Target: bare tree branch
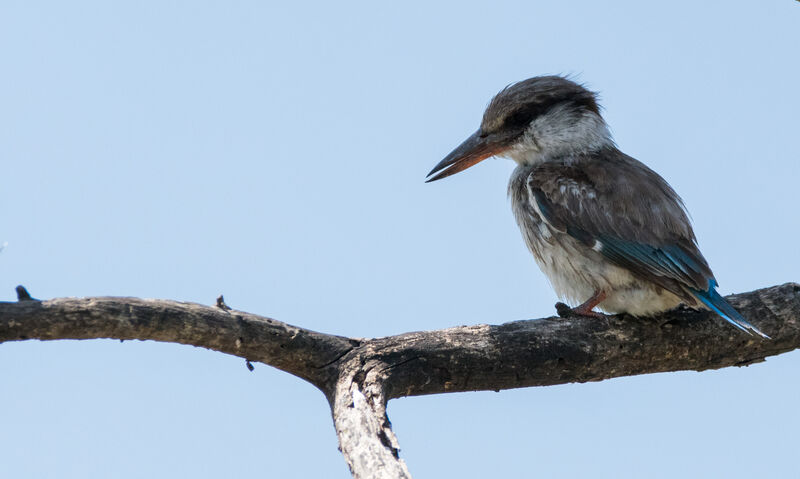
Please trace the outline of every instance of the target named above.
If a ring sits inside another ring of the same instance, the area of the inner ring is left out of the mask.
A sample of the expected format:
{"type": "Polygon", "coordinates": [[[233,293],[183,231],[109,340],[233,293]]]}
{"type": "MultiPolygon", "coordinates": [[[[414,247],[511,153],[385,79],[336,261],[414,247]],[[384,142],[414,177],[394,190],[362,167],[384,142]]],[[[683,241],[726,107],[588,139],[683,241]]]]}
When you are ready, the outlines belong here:
{"type": "Polygon", "coordinates": [[[773,338],[769,341],[744,334],[709,313],[680,309],[651,318],[636,318],[624,315],[600,319],[576,317],[519,321],[498,325],[467,326],[366,340],[323,334],[228,308],[220,296],[215,307],[171,301],[130,298],[65,298],[36,302],[25,292],[17,303],[0,303],[0,341],[107,338],[152,340],[194,345],[268,364],[305,379],[321,389],[329,400],[342,452],[355,478],[410,478],[386,414],[386,401],[396,397],[474,390],[493,390],[601,380],[621,376],[680,370],[701,370],[748,365],[800,347],[800,284],[787,284],[727,297],[742,314],[773,338]]]}
{"type": "Polygon", "coordinates": [[[94,339],[99,338],[152,340],[197,346],[271,365],[308,381],[324,390],[330,390],[337,379],[336,369],[329,366],[347,352],[359,345],[359,341],[332,335],[318,333],[260,316],[228,309],[174,301],[115,297],[92,298],[60,298],[44,301],[25,300],[16,303],[0,302],[0,342],[13,340],[94,339]]]}

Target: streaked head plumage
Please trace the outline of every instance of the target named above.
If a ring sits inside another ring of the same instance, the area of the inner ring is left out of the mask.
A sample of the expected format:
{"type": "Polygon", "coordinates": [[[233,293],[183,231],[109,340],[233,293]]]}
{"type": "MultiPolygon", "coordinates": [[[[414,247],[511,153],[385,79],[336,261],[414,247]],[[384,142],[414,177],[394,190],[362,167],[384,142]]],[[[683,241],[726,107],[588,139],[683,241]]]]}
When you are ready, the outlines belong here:
{"type": "Polygon", "coordinates": [[[493,97],[485,111],[481,124],[481,130],[485,133],[490,133],[502,131],[517,131],[521,133],[536,118],[547,113],[556,106],[578,109],[600,114],[597,95],[583,86],[567,78],[559,76],[541,76],[527,79],[507,86],[493,97]]]}

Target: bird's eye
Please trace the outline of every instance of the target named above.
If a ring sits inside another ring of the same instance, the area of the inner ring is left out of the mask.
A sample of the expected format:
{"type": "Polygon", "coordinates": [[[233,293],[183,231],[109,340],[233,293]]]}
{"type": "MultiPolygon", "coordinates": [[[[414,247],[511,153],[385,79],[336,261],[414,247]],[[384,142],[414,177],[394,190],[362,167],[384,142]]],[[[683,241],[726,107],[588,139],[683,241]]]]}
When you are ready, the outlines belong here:
{"type": "Polygon", "coordinates": [[[527,127],[533,119],[541,113],[538,105],[530,105],[532,106],[527,106],[514,112],[507,116],[504,122],[504,127],[507,128],[516,128],[515,129],[527,127]]]}

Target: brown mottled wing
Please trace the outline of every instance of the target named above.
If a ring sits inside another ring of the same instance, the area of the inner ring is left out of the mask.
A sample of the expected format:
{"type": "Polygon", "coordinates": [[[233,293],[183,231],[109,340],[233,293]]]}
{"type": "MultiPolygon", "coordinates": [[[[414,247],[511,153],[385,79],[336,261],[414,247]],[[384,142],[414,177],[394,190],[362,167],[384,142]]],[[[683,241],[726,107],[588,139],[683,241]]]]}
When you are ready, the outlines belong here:
{"type": "Polygon", "coordinates": [[[686,288],[702,291],[708,290],[714,276],[698,248],[692,228],[681,200],[664,179],[641,163],[615,149],[607,149],[595,155],[577,156],[558,161],[548,161],[536,167],[529,176],[527,185],[531,200],[547,222],[603,254],[609,261],[694,303],[686,288]]]}

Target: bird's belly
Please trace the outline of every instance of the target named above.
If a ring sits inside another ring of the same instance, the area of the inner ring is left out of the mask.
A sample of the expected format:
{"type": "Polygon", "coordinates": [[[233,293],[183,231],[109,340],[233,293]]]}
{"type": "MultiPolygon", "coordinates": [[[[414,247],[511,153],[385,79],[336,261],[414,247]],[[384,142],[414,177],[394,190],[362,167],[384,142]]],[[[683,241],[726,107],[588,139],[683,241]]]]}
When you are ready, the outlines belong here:
{"type": "Polygon", "coordinates": [[[629,273],[604,261],[592,254],[593,252],[570,237],[558,232],[553,232],[542,222],[539,226],[542,231],[530,233],[523,229],[526,244],[533,255],[537,264],[547,277],[558,296],[572,304],[578,304],[589,298],[599,289],[608,290],[616,286],[630,283],[632,279],[629,273]]]}
{"type": "Polygon", "coordinates": [[[577,305],[587,300],[597,291],[604,291],[607,297],[598,307],[610,313],[629,313],[635,315],[645,316],[676,307],[682,302],[677,296],[651,283],[637,278],[626,269],[615,265],[607,260],[599,253],[565,233],[555,230],[545,222],[537,221],[533,220],[520,225],[526,243],[540,268],[547,277],[558,296],[572,305],[577,305]]]}

